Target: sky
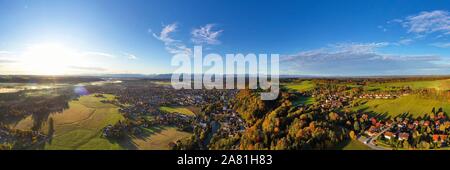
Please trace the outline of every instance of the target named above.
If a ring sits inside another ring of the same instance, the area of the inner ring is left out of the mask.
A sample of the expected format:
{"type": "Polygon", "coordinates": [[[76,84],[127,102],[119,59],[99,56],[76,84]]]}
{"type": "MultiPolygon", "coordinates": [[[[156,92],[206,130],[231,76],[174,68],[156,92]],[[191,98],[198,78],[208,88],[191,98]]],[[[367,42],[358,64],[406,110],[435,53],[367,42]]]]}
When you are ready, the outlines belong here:
{"type": "Polygon", "coordinates": [[[202,45],[203,53],[232,54],[280,54],[280,74],[331,76],[393,75],[425,75],[450,74],[450,1],[444,0],[369,0],[359,1],[311,0],[285,1],[256,0],[82,0],[0,0],[0,74],[157,74],[172,73],[177,67],[171,65],[172,57],[177,54],[191,54],[195,45],[202,45]]]}

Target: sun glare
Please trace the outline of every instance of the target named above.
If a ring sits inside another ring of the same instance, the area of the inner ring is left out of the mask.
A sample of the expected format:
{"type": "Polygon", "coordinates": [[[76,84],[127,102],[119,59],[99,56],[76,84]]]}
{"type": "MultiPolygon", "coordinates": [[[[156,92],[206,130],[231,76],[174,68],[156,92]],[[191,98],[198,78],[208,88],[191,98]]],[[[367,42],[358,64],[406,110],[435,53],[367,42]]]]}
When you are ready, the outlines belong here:
{"type": "Polygon", "coordinates": [[[23,58],[24,69],[28,72],[32,74],[51,75],[60,75],[65,74],[69,71],[70,67],[77,64],[79,60],[77,60],[76,52],[66,47],[61,44],[55,43],[40,43],[42,44],[31,45],[25,52],[23,58]]]}

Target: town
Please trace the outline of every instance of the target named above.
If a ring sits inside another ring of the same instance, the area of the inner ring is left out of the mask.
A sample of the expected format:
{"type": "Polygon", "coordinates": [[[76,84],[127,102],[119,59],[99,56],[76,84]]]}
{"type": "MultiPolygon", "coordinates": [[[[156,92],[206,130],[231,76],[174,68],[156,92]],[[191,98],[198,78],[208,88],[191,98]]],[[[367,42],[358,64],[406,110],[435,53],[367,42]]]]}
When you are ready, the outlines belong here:
{"type": "MultiPolygon", "coordinates": [[[[69,133],[66,128],[78,129],[63,123],[65,119],[73,119],[77,123],[84,123],[98,115],[98,121],[89,123],[100,131],[93,131],[94,138],[109,143],[117,143],[122,148],[139,149],[147,145],[168,149],[194,150],[219,149],[233,150],[238,149],[338,149],[344,143],[349,142],[362,148],[382,150],[401,149],[437,149],[449,147],[450,122],[446,112],[446,105],[421,105],[415,104],[407,107],[421,106],[421,112],[400,111],[392,113],[383,112],[378,109],[394,109],[396,105],[389,103],[415,100],[436,102],[447,100],[448,92],[431,88],[416,88],[413,84],[424,83],[447,83],[447,77],[432,78],[337,79],[281,79],[281,92],[277,100],[265,101],[259,98],[261,91],[248,89],[236,90],[200,89],[174,89],[168,80],[134,79],[108,80],[102,83],[76,83],[72,86],[60,86],[49,89],[34,89],[18,91],[16,95],[3,93],[5,104],[0,106],[4,112],[0,139],[3,149],[40,149],[57,146],[53,141],[65,140],[64,133],[69,133]],[[32,110],[19,102],[23,95],[30,105],[35,105],[32,110]],[[57,115],[68,117],[60,120],[57,115]],[[74,108],[76,104],[86,108],[74,108]],[[107,107],[115,110],[107,110],[103,111],[107,107]],[[157,133],[165,136],[156,137],[157,133]],[[98,112],[89,112],[90,109],[98,112]]],[[[103,144],[89,147],[104,147],[103,144]]],[[[87,81],[99,81],[94,79],[87,81]]]]}

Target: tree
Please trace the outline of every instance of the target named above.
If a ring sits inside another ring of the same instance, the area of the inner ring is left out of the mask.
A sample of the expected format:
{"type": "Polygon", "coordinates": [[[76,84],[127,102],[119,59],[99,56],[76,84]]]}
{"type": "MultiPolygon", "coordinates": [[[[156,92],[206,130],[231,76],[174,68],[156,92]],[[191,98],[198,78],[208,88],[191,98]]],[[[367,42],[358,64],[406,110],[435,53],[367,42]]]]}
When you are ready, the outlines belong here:
{"type": "Polygon", "coordinates": [[[424,149],[430,149],[431,145],[427,142],[426,141],[422,141],[421,144],[421,148],[424,149]]]}
{"type": "Polygon", "coordinates": [[[281,138],[280,141],[279,139],[275,148],[275,150],[284,150],[288,149],[288,144],[285,138],[281,138]]]}
{"type": "Polygon", "coordinates": [[[410,144],[409,144],[408,140],[404,140],[403,144],[403,148],[408,149],[410,148],[410,144]]]}
{"type": "Polygon", "coordinates": [[[48,121],[48,135],[50,140],[49,141],[50,144],[52,141],[52,137],[54,133],[55,129],[54,131],[54,121],[52,117],[50,117],[48,121]]]}
{"type": "Polygon", "coordinates": [[[353,127],[354,125],[354,130],[357,132],[361,131],[360,130],[360,125],[358,121],[355,121],[353,127]]]}
{"type": "Polygon", "coordinates": [[[339,116],[338,114],[334,112],[330,112],[329,114],[329,118],[331,121],[335,121],[338,120],[339,116]]]}
{"type": "Polygon", "coordinates": [[[355,140],[357,137],[354,131],[352,129],[349,133],[349,137],[353,140],[355,140]]]}

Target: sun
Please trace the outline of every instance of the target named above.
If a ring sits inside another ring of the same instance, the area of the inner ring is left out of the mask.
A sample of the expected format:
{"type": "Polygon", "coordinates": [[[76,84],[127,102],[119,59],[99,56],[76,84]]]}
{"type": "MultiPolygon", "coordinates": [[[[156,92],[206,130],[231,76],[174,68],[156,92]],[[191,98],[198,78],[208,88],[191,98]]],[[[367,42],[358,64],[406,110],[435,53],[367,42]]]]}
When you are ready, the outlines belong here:
{"type": "Polygon", "coordinates": [[[24,68],[28,73],[42,75],[58,75],[67,74],[71,66],[76,65],[78,62],[76,53],[72,49],[68,48],[61,44],[57,43],[39,43],[41,44],[30,45],[25,51],[22,62],[24,66],[24,68]]]}

